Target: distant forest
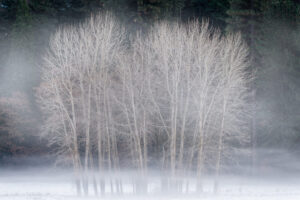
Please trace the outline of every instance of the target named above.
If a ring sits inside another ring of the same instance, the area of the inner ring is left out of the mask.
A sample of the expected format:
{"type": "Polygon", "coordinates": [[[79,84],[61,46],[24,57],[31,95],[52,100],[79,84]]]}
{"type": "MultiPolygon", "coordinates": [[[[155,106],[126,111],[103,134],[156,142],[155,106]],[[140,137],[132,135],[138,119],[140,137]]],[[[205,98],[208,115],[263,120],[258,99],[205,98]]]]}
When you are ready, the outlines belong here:
{"type": "MultiPolygon", "coordinates": [[[[48,48],[50,35],[61,25],[69,25],[79,23],[94,13],[112,11],[130,33],[139,30],[145,30],[154,22],[160,20],[172,20],[186,22],[195,19],[208,19],[211,25],[220,29],[223,35],[233,32],[240,32],[250,49],[251,59],[251,66],[248,71],[254,72],[256,76],[252,86],[253,90],[252,107],[251,144],[253,148],[285,149],[294,153],[300,153],[300,33],[300,0],[0,0],[0,165],[18,165],[27,157],[44,157],[46,162],[50,151],[46,138],[41,137],[40,131],[42,122],[41,113],[36,102],[35,92],[40,84],[40,65],[43,55],[48,48]]],[[[260,159],[258,154],[256,159],[260,159]]]]}

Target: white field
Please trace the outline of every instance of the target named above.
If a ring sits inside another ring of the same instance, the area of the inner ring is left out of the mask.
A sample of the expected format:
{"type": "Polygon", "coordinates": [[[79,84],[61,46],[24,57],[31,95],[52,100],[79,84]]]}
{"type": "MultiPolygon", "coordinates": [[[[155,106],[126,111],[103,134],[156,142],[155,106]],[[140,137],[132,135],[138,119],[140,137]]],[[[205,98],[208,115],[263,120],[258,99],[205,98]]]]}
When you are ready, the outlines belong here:
{"type": "MultiPolygon", "coordinates": [[[[110,194],[108,184],[106,189],[108,194],[103,197],[95,197],[90,186],[90,197],[77,197],[71,171],[51,170],[44,170],[26,170],[22,171],[16,170],[0,170],[0,200],[73,200],[86,199],[90,200],[99,199],[152,199],[171,200],[192,199],[215,200],[300,200],[300,179],[296,178],[279,177],[260,178],[254,179],[250,178],[224,177],[221,182],[221,189],[220,193],[216,195],[212,194],[212,181],[209,177],[204,179],[204,194],[191,194],[171,195],[156,192],[160,183],[158,178],[150,181],[149,190],[149,194],[146,196],[135,196],[131,194],[132,190],[130,178],[132,181],[132,175],[122,175],[124,191],[125,194],[123,196],[110,194]]],[[[192,186],[189,190],[193,190],[192,186]]],[[[193,185],[192,180],[190,185],[193,185]]]]}

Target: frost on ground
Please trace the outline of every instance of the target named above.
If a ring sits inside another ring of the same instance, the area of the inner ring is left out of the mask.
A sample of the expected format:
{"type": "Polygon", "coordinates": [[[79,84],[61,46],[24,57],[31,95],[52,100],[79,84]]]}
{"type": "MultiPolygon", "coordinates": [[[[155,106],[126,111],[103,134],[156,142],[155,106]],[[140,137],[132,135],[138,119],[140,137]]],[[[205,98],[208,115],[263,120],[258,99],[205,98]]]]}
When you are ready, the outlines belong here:
{"type": "MultiPolygon", "coordinates": [[[[72,174],[70,171],[52,170],[47,170],[36,170],[16,171],[0,170],[0,200],[70,200],[87,199],[91,200],[98,199],[137,199],[159,199],[163,200],[166,199],[171,200],[192,199],[215,200],[296,200],[300,199],[299,182],[296,177],[292,178],[283,177],[279,178],[260,178],[255,179],[251,178],[224,177],[222,181],[222,185],[220,193],[215,196],[212,192],[213,180],[207,176],[204,180],[204,192],[201,194],[184,194],[178,195],[155,192],[160,181],[151,181],[149,188],[150,191],[148,195],[140,195],[138,196],[132,195],[132,189],[130,184],[130,180],[125,180],[126,176],[122,177],[124,181],[124,195],[109,194],[109,188],[106,188],[108,192],[105,196],[100,197],[96,197],[92,194],[88,197],[77,197],[75,185],[73,182],[72,174]]],[[[130,179],[129,175],[126,179],[130,179]]]]}

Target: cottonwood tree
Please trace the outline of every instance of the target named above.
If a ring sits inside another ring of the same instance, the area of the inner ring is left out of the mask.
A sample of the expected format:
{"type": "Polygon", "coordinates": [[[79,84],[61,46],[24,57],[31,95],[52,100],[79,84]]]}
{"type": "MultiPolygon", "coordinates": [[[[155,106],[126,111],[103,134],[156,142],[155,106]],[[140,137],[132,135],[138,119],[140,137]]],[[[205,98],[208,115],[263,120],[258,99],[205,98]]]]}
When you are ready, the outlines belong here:
{"type": "MultiPolygon", "coordinates": [[[[167,145],[163,148],[167,151],[167,158],[163,157],[163,162],[167,164],[171,177],[177,176],[179,171],[183,170],[183,162],[187,163],[189,171],[196,155],[197,177],[198,181],[197,190],[201,190],[201,176],[205,161],[205,149],[215,155],[216,151],[216,177],[219,173],[221,156],[223,149],[223,138],[227,140],[240,130],[240,134],[236,135],[239,141],[244,141],[248,133],[243,129],[245,125],[245,108],[247,104],[247,84],[251,78],[247,73],[248,61],[247,47],[243,43],[240,36],[233,36],[221,37],[219,31],[209,28],[209,24],[205,21],[200,25],[196,21],[185,26],[177,23],[160,23],[153,27],[145,41],[144,48],[139,51],[144,51],[144,59],[148,59],[149,79],[149,96],[154,108],[155,115],[157,119],[153,124],[161,128],[167,136],[167,145]],[[186,152],[185,145],[192,146],[187,160],[183,161],[183,156],[186,152]],[[218,142],[213,142],[217,136],[218,142]],[[225,126],[227,134],[224,136],[225,126]]],[[[170,181],[172,189],[181,190],[176,182],[170,181]]]]}
{"type": "MultiPolygon", "coordinates": [[[[45,62],[42,68],[43,75],[42,79],[43,81],[38,92],[38,96],[42,111],[45,113],[45,125],[43,130],[48,133],[50,138],[58,144],[62,153],[66,153],[72,156],[74,169],[77,175],[77,190],[80,195],[82,188],[86,195],[88,192],[88,174],[89,166],[93,163],[92,146],[92,141],[96,141],[98,160],[98,168],[102,169],[102,163],[104,158],[103,145],[111,145],[111,140],[109,130],[104,134],[101,129],[109,118],[101,119],[103,110],[107,109],[106,100],[107,88],[109,87],[108,78],[110,71],[114,64],[114,60],[121,48],[123,32],[116,20],[109,14],[93,16],[85,22],[77,26],[67,27],[62,27],[51,37],[49,53],[44,58],[45,62]],[[104,142],[104,138],[109,138],[108,142],[104,142]],[[91,127],[98,127],[92,131],[91,127]]],[[[112,156],[109,147],[108,157],[112,156]]],[[[103,184],[100,189],[104,189],[103,184]]],[[[94,188],[97,194],[96,186],[94,188]]]]}
{"type": "Polygon", "coordinates": [[[149,104],[149,97],[147,85],[148,75],[148,66],[144,63],[148,60],[144,58],[143,49],[145,47],[142,42],[142,38],[138,35],[136,39],[133,43],[131,49],[127,51],[127,53],[119,57],[120,61],[119,74],[121,85],[119,90],[115,90],[116,94],[116,101],[120,109],[122,117],[120,119],[119,124],[124,125],[118,131],[128,135],[126,142],[129,147],[133,167],[140,173],[134,189],[136,193],[147,192],[147,184],[145,180],[147,174],[148,160],[148,136],[150,133],[150,119],[151,107],[149,104]]]}
{"type": "MultiPolygon", "coordinates": [[[[207,23],[203,23],[201,27],[195,26],[196,32],[201,36],[196,37],[194,42],[195,78],[194,90],[192,95],[197,113],[196,126],[197,131],[193,138],[192,150],[191,157],[196,153],[197,179],[197,191],[202,191],[202,186],[201,182],[205,158],[206,150],[211,144],[208,139],[212,136],[216,127],[215,123],[217,107],[216,108],[217,95],[221,92],[220,87],[221,83],[219,83],[221,64],[219,57],[221,39],[220,34],[218,31],[210,29],[207,23]]],[[[191,164],[192,159],[190,159],[191,164]]]]}
{"type": "MultiPolygon", "coordinates": [[[[139,47],[138,51],[143,60],[139,65],[146,66],[144,68],[148,69],[146,77],[142,79],[146,84],[149,95],[148,96],[154,111],[154,116],[152,124],[162,131],[163,133],[167,135],[167,146],[161,147],[165,151],[166,149],[167,156],[164,155],[162,159],[163,167],[167,169],[169,166],[171,178],[175,176],[176,171],[177,141],[177,137],[179,125],[180,124],[178,115],[180,103],[179,102],[179,96],[180,90],[183,91],[179,86],[180,80],[186,73],[182,73],[184,63],[180,64],[184,57],[183,52],[185,39],[184,30],[180,28],[179,24],[160,23],[154,26],[147,37],[143,41],[138,37],[136,44],[133,48],[139,47]]],[[[184,139],[181,139],[182,143],[184,143],[184,139]]]]}
{"type": "Polygon", "coordinates": [[[221,110],[220,115],[221,121],[218,136],[217,154],[216,163],[216,176],[214,190],[216,193],[219,189],[218,184],[218,178],[220,171],[222,158],[221,157],[225,152],[225,141],[235,140],[239,143],[246,143],[249,139],[249,126],[248,122],[250,121],[249,114],[250,104],[249,106],[250,92],[250,81],[253,79],[252,74],[247,71],[249,67],[249,53],[247,47],[241,38],[240,34],[235,35],[229,35],[223,40],[222,49],[220,53],[220,57],[222,64],[222,72],[221,76],[222,86],[222,93],[219,94],[221,110]]]}

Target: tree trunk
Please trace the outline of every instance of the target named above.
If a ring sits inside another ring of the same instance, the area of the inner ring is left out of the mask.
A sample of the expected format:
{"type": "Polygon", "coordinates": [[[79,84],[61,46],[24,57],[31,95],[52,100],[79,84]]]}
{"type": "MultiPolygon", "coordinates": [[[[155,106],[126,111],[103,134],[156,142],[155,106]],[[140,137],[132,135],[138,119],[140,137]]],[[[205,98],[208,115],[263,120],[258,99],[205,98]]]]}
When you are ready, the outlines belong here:
{"type": "Polygon", "coordinates": [[[225,121],[226,103],[226,97],[224,97],[223,107],[222,116],[220,132],[218,142],[217,160],[216,163],[216,171],[214,183],[214,192],[216,195],[219,191],[219,179],[221,163],[221,156],[223,148],[223,141],[224,129],[225,121]]]}

